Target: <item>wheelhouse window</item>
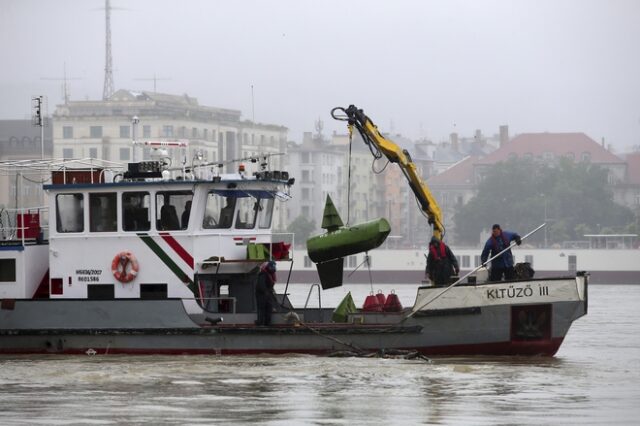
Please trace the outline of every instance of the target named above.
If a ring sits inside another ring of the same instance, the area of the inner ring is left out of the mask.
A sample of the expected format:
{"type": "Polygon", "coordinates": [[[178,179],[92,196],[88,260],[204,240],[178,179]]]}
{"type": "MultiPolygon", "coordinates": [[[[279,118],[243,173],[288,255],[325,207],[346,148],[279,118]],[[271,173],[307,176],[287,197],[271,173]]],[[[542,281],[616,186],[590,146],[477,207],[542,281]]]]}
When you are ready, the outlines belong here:
{"type": "Polygon", "coordinates": [[[203,228],[208,229],[226,229],[231,227],[233,220],[236,202],[237,198],[232,196],[226,196],[222,191],[210,191],[207,196],[205,211],[203,222],[203,228]]]}
{"type": "Polygon", "coordinates": [[[193,194],[191,191],[164,191],[156,193],[156,221],[158,230],[176,230],[187,229],[189,221],[193,194]]]}
{"type": "Polygon", "coordinates": [[[56,230],[60,233],[67,233],[84,232],[84,198],[83,194],[77,193],[75,194],[58,194],[56,197],[56,230]]]}
{"type": "Polygon", "coordinates": [[[237,205],[238,206],[237,211],[235,226],[236,229],[254,229],[260,206],[260,200],[250,196],[238,198],[237,205]]]}
{"type": "Polygon", "coordinates": [[[146,231],[150,230],[150,196],[148,192],[126,192],[122,194],[122,207],[123,229],[125,231],[146,231]]]}
{"type": "Polygon", "coordinates": [[[90,208],[89,215],[90,232],[113,232],[117,231],[117,197],[116,193],[93,193],[89,195],[90,208]]]}
{"type": "Polygon", "coordinates": [[[259,228],[263,229],[270,228],[272,219],[274,203],[273,197],[268,199],[260,199],[260,207],[258,219],[258,224],[259,228]]]}

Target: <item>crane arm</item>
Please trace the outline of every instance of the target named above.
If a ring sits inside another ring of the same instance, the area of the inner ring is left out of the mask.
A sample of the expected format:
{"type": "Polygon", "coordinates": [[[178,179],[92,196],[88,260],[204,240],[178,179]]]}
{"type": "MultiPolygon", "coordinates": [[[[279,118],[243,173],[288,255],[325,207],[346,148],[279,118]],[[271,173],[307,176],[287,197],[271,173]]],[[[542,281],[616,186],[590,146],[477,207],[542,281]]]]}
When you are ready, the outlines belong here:
{"type": "Polygon", "coordinates": [[[433,226],[433,236],[441,240],[445,231],[441,209],[432,194],[426,183],[419,174],[416,166],[407,150],[403,150],[395,143],[382,136],[377,127],[361,110],[351,104],[347,109],[340,107],[334,108],[331,112],[333,119],[348,121],[349,131],[355,126],[375,157],[380,158],[381,154],[385,155],[390,162],[398,164],[408,182],[420,205],[421,209],[428,218],[428,223],[433,226]],[[345,115],[337,115],[336,111],[341,111],[345,115]]]}

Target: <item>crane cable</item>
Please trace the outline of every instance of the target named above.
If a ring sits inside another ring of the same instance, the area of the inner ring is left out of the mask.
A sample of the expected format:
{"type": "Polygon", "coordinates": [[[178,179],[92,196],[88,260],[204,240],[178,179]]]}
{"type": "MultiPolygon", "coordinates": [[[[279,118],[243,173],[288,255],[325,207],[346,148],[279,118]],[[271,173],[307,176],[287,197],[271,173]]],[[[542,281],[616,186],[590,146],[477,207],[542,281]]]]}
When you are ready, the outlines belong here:
{"type": "Polygon", "coordinates": [[[349,122],[347,126],[348,127],[349,143],[348,167],[348,178],[347,201],[347,217],[346,226],[348,226],[350,222],[350,203],[351,181],[351,165],[352,151],[353,129],[353,125],[349,122]]]}

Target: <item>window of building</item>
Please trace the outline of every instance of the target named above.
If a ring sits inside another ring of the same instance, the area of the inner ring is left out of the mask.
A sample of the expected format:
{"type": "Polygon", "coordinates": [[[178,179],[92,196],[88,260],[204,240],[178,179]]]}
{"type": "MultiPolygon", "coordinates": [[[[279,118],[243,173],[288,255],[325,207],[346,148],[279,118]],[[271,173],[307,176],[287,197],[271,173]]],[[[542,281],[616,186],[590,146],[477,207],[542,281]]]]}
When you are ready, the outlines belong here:
{"type": "Polygon", "coordinates": [[[255,145],[255,134],[252,133],[251,136],[251,145],[255,145]]]}
{"type": "Polygon", "coordinates": [[[302,200],[309,200],[310,198],[310,192],[309,188],[303,188],[302,191],[302,200]]]}
{"type": "Polygon", "coordinates": [[[156,218],[158,230],[178,230],[187,228],[190,216],[193,193],[190,191],[164,191],[156,193],[156,218]]]}
{"type": "Polygon", "coordinates": [[[253,229],[255,225],[260,205],[260,200],[252,197],[242,197],[237,199],[237,209],[235,225],[235,229],[253,229]]]}
{"type": "Polygon", "coordinates": [[[93,159],[97,159],[98,157],[98,149],[96,148],[89,148],[89,157],[93,159]]]}
{"type": "Polygon", "coordinates": [[[479,255],[475,255],[474,258],[474,268],[476,268],[480,266],[481,264],[481,259],[479,255]]]}
{"type": "Polygon", "coordinates": [[[173,137],[174,135],[174,130],[172,125],[164,125],[162,129],[162,136],[165,137],[173,137]]]}
{"type": "Polygon", "coordinates": [[[151,136],[151,126],[149,125],[143,125],[143,138],[150,138],[151,136]]]}
{"type": "Polygon", "coordinates": [[[258,223],[259,228],[264,229],[270,228],[271,224],[274,204],[274,198],[270,198],[268,199],[261,199],[260,209],[259,214],[258,223]]]}
{"type": "Polygon", "coordinates": [[[195,139],[199,137],[199,132],[197,128],[194,127],[192,129],[191,136],[194,140],[195,139]]]}
{"type": "Polygon", "coordinates": [[[354,269],[357,265],[357,257],[355,256],[349,256],[348,259],[348,267],[353,267],[354,269]]]}
{"type": "Polygon", "coordinates": [[[301,155],[301,162],[304,163],[309,163],[309,153],[307,152],[302,152],[301,155]]]}
{"type": "Polygon", "coordinates": [[[90,300],[113,300],[115,297],[115,286],[112,284],[87,284],[87,298],[90,300]]]}
{"type": "Polygon", "coordinates": [[[583,152],[581,156],[581,158],[583,162],[587,162],[591,160],[591,154],[588,152],[583,152]]]}
{"type": "Polygon", "coordinates": [[[265,143],[265,139],[266,139],[265,135],[260,135],[260,144],[262,147],[265,143]]]}
{"type": "Polygon", "coordinates": [[[566,154],[566,158],[567,158],[573,161],[575,160],[575,154],[573,152],[569,152],[566,154]]]}
{"type": "Polygon", "coordinates": [[[553,152],[545,151],[542,155],[543,160],[548,161],[549,161],[553,160],[554,156],[553,152]]]}
{"type": "Polygon", "coordinates": [[[461,268],[469,268],[470,266],[470,256],[468,255],[463,255],[462,258],[461,268]]]}
{"type": "Polygon", "coordinates": [[[310,175],[308,170],[303,170],[302,173],[302,182],[304,183],[308,183],[310,182],[309,175],[310,175]]]}
{"type": "Polygon", "coordinates": [[[167,284],[140,284],[140,298],[143,299],[152,299],[150,300],[167,299],[168,297],[168,291],[167,284]]]}
{"type": "Polygon", "coordinates": [[[211,134],[212,141],[216,142],[217,133],[215,129],[212,129],[211,134]]]}
{"type": "Polygon", "coordinates": [[[74,152],[73,148],[63,148],[63,159],[70,159],[74,158],[74,152]]]}
{"type": "Polygon", "coordinates": [[[119,151],[120,161],[129,161],[130,159],[130,148],[126,147],[124,148],[120,148],[119,151]]]}
{"type": "Polygon", "coordinates": [[[231,196],[227,197],[220,191],[211,191],[207,196],[203,224],[203,228],[208,229],[226,229],[231,227],[233,220],[236,202],[236,198],[231,196]]]}
{"type": "Polygon", "coordinates": [[[244,144],[248,144],[249,142],[249,135],[246,133],[244,133],[243,136],[243,140],[244,144]]]}
{"type": "Polygon", "coordinates": [[[126,192],[122,194],[122,209],[123,231],[146,231],[150,230],[150,225],[151,221],[150,214],[150,194],[147,192],[126,192]]]}
{"type": "Polygon", "coordinates": [[[56,197],[56,228],[57,232],[61,233],[84,232],[84,199],[83,194],[58,194],[56,197]]]}
{"type": "Polygon", "coordinates": [[[89,195],[90,208],[89,211],[89,216],[90,232],[113,232],[117,231],[117,197],[116,193],[93,193],[89,195]]]}
{"type": "Polygon", "coordinates": [[[0,259],[0,282],[16,282],[16,259],[10,258],[6,258],[4,259],[0,259]]]}
{"type": "Polygon", "coordinates": [[[206,129],[203,129],[203,139],[206,140],[208,139],[208,129],[204,128],[206,129]]]}
{"type": "Polygon", "coordinates": [[[93,138],[101,138],[103,134],[103,131],[102,126],[90,126],[90,137],[93,138]]]}
{"type": "Polygon", "coordinates": [[[302,215],[309,218],[310,212],[309,206],[302,206],[301,212],[302,210],[302,215]]]}
{"type": "Polygon", "coordinates": [[[130,138],[130,129],[131,129],[130,125],[125,125],[127,126],[120,126],[120,138],[130,138]]]}
{"type": "Polygon", "coordinates": [[[71,126],[63,126],[63,139],[72,139],[73,137],[73,127],[71,126]]]}
{"type": "Polygon", "coordinates": [[[179,129],[178,133],[178,137],[183,138],[185,138],[187,135],[186,127],[185,126],[181,126],[179,129]]]}

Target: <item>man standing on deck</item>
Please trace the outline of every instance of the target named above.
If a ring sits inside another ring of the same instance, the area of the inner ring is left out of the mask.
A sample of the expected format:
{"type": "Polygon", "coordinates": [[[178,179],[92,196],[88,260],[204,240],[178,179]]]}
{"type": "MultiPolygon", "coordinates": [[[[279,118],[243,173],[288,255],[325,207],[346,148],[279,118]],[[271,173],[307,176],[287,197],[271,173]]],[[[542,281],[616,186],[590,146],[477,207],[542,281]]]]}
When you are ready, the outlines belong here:
{"type": "MultiPolygon", "coordinates": [[[[494,256],[510,246],[511,241],[515,241],[517,245],[521,245],[521,238],[517,233],[501,230],[499,223],[492,226],[492,234],[485,244],[484,248],[481,255],[481,261],[484,264],[490,256],[494,256]]],[[[503,276],[505,280],[515,279],[515,275],[513,256],[510,249],[491,261],[490,277],[489,278],[490,281],[501,281],[503,276]]]]}
{"type": "Polygon", "coordinates": [[[449,284],[451,276],[459,274],[459,267],[458,262],[450,249],[445,243],[434,236],[429,244],[429,253],[427,257],[427,274],[431,282],[436,286],[444,286],[449,284]]]}
{"type": "Polygon", "coordinates": [[[273,302],[274,296],[273,292],[276,279],[276,265],[275,261],[270,261],[262,264],[257,281],[255,291],[257,306],[257,316],[256,325],[261,326],[267,326],[271,324],[271,316],[273,308],[273,302]]]}

